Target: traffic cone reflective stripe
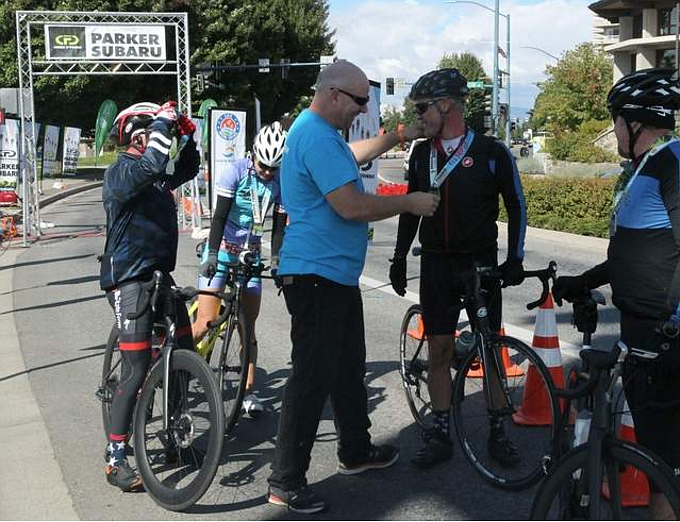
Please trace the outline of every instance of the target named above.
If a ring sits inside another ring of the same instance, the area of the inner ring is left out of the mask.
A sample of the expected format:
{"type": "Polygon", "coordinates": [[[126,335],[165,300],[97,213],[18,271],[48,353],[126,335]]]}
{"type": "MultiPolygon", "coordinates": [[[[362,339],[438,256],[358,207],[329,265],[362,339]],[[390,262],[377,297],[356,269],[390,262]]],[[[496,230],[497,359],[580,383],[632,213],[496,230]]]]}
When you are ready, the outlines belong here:
{"type": "MultiPolygon", "coordinates": [[[[506,376],[511,377],[517,377],[524,374],[522,368],[512,362],[508,352],[507,347],[503,346],[501,352],[502,359],[505,368],[506,376]]],[[[467,378],[481,378],[484,374],[483,367],[480,363],[477,369],[472,369],[467,373],[467,378]]],[[[503,324],[499,331],[499,335],[504,336],[506,335],[503,324]]]]}
{"type": "MultiPolygon", "coordinates": [[[[532,343],[532,347],[546,365],[556,387],[565,388],[564,374],[562,367],[562,360],[560,352],[556,318],[552,296],[549,292],[546,299],[540,306],[536,318],[535,331],[532,343]]],[[[521,408],[512,417],[514,422],[521,425],[548,425],[552,423],[551,405],[548,393],[544,383],[534,366],[530,365],[528,369],[521,408]]]]}
{"type": "MultiPolygon", "coordinates": [[[[649,497],[650,489],[646,475],[636,468],[627,467],[620,475],[621,501],[623,507],[634,507],[647,506],[649,503],[649,497]]],[[[617,437],[622,440],[630,442],[636,443],[636,438],[633,420],[626,400],[624,398],[623,411],[617,437]]],[[[608,483],[603,483],[602,493],[606,500],[610,498],[608,483]]]]}

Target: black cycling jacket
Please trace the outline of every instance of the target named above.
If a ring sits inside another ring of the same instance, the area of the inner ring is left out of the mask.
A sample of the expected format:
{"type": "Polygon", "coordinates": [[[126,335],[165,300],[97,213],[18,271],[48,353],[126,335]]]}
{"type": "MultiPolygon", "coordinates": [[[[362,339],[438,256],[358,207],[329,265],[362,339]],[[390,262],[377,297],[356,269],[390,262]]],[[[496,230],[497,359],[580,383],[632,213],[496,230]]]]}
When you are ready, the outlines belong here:
{"type": "MultiPolygon", "coordinates": [[[[520,179],[514,159],[507,147],[495,138],[476,134],[467,152],[440,188],[441,201],[434,217],[422,218],[406,212],[400,215],[395,255],[402,256],[407,254],[420,224],[419,238],[423,251],[450,254],[467,254],[497,248],[499,204],[499,195],[501,196],[508,214],[508,260],[521,261],[524,256],[524,243],[526,231],[526,207],[520,179]]],[[[448,159],[443,152],[438,138],[422,141],[414,147],[409,164],[408,192],[428,191],[430,187],[430,148],[433,141],[438,150],[437,171],[441,170],[448,159]]]]}

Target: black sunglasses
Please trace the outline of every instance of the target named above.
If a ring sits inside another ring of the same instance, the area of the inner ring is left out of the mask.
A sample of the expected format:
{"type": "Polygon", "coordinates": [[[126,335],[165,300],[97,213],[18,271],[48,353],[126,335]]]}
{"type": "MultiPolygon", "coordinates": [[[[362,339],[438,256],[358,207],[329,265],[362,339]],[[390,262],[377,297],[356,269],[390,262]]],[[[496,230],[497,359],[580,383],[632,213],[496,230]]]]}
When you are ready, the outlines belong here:
{"type": "Polygon", "coordinates": [[[414,108],[417,115],[424,115],[432,105],[436,104],[438,100],[432,100],[425,102],[421,102],[414,104],[414,108]]]}
{"type": "Polygon", "coordinates": [[[264,171],[274,174],[278,171],[280,167],[271,167],[262,163],[258,161],[257,163],[261,170],[264,171]]]}
{"type": "Polygon", "coordinates": [[[343,94],[344,94],[349,97],[359,106],[366,106],[370,99],[369,97],[363,97],[354,95],[340,88],[336,87],[335,88],[336,90],[343,94]]]}

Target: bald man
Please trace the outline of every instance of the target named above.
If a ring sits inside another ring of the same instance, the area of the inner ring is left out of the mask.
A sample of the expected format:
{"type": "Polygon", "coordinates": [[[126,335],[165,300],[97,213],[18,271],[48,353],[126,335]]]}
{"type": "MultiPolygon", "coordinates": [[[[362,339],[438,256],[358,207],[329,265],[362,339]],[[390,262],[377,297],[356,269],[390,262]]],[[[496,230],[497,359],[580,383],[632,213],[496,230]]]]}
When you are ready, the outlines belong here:
{"type": "Polygon", "coordinates": [[[306,475],[319,421],[326,400],[330,395],[338,437],[338,473],[352,474],[391,466],[398,458],[399,450],[392,445],[373,446],[368,430],[367,395],[364,383],[366,354],[362,301],[358,283],[364,265],[368,239],[368,223],[404,213],[432,217],[439,203],[438,195],[421,192],[395,197],[380,197],[365,192],[358,166],[368,162],[405,139],[411,140],[423,134],[420,127],[407,128],[401,136],[391,133],[347,145],[338,131],[346,131],[358,114],[367,111],[369,83],[365,74],[355,65],[346,61],[338,61],[321,70],[311,106],[296,119],[288,135],[281,170],[282,200],[290,219],[281,251],[279,268],[286,305],[291,316],[292,370],[283,397],[275,457],[269,482],[268,501],[297,513],[316,513],[329,507],[307,486],[306,475]]]}

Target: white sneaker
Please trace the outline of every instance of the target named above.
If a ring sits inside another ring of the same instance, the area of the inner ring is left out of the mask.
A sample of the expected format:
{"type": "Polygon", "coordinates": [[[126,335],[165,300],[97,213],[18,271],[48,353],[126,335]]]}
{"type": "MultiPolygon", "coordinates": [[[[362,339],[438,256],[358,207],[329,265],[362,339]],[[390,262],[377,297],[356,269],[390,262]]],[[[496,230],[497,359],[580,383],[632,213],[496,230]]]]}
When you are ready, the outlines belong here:
{"type": "Polygon", "coordinates": [[[251,393],[245,396],[242,406],[242,410],[251,417],[255,418],[259,416],[264,412],[264,408],[259,399],[256,395],[251,393]]]}

